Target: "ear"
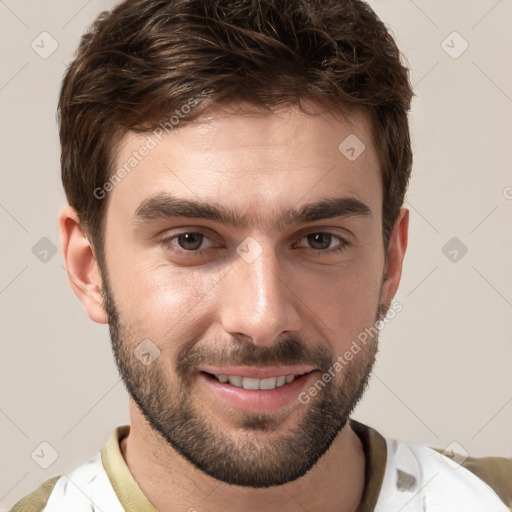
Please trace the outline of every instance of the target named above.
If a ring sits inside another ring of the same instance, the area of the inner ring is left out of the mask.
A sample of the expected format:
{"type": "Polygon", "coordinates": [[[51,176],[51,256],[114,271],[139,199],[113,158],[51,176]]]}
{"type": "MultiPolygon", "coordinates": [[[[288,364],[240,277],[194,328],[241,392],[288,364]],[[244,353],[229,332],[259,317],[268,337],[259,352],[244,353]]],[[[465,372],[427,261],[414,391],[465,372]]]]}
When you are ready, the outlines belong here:
{"type": "Polygon", "coordinates": [[[108,323],[108,317],[103,306],[101,275],[95,257],[94,252],[82,229],[77,213],[71,206],[67,205],[60,210],[59,217],[59,226],[61,234],[61,245],[69,281],[74,292],[83,304],[88,316],[95,322],[104,324],[108,323]]]}
{"type": "Polygon", "coordinates": [[[396,293],[401,279],[403,261],[407,247],[408,240],[409,210],[405,208],[401,208],[399,217],[395,222],[389,241],[388,252],[388,260],[384,272],[384,282],[382,286],[382,293],[381,302],[388,307],[396,293]]]}

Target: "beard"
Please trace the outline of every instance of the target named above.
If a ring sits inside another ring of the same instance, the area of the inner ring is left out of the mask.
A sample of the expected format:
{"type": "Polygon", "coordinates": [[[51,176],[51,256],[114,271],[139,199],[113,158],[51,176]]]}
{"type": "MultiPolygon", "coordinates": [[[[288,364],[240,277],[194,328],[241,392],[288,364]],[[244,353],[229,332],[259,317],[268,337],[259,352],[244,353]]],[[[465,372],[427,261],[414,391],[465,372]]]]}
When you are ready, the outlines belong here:
{"type": "MultiPolygon", "coordinates": [[[[307,364],[317,368],[318,381],[334,365],[336,356],[323,347],[310,348],[294,336],[283,337],[271,347],[261,347],[249,342],[237,342],[227,346],[202,347],[195,343],[188,344],[179,352],[173,371],[161,365],[162,357],[158,357],[147,367],[135,355],[134,350],[142,340],[136,334],[135,324],[130,325],[125,319],[121,319],[106,277],[102,271],[104,306],[108,316],[110,334],[115,361],[127,391],[152,429],[164,439],[167,444],[197,468],[211,477],[231,485],[259,488],[281,485],[293,481],[306,474],[328,450],[339,433],[347,423],[353,411],[366,390],[378,349],[378,334],[342,369],[342,383],[334,378],[325,384],[308,403],[300,406],[304,410],[298,423],[281,434],[276,432],[290,413],[283,410],[271,413],[250,413],[228,409],[228,413],[237,426],[236,431],[227,432],[215,416],[209,414],[194,394],[199,364],[262,366],[272,364],[307,364]]],[[[383,317],[384,306],[379,301],[375,321],[383,317]]]]}

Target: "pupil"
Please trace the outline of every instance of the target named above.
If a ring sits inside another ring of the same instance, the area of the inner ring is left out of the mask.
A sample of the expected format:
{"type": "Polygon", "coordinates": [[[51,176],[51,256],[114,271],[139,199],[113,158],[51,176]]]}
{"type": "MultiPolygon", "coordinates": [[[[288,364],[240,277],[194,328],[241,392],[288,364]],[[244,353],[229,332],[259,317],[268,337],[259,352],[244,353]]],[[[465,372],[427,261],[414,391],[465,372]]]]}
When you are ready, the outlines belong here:
{"type": "MultiPolygon", "coordinates": [[[[314,247],[315,243],[318,243],[318,239],[320,238],[320,244],[324,246],[319,248],[328,248],[330,244],[330,240],[329,239],[330,235],[328,235],[325,233],[319,233],[317,234],[309,235],[310,239],[311,240],[309,240],[313,247],[314,247]],[[321,244],[321,238],[324,236],[327,241],[327,243],[321,244]]],[[[320,247],[315,247],[318,248],[320,247]]]]}
{"type": "Polygon", "coordinates": [[[181,247],[187,250],[194,250],[199,248],[201,244],[202,239],[202,235],[198,233],[185,233],[179,236],[179,242],[181,247]]]}

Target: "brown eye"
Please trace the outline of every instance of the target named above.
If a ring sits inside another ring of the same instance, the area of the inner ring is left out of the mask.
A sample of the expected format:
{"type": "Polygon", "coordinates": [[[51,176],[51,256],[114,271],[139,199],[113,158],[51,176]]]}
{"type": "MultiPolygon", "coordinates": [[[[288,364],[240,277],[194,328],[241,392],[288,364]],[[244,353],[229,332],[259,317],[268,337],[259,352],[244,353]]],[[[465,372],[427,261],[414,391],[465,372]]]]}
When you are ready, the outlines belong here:
{"type": "Polygon", "coordinates": [[[200,248],[204,237],[204,235],[200,233],[192,233],[186,232],[188,233],[182,233],[172,238],[176,239],[179,246],[181,248],[188,251],[194,251],[200,248]]]}
{"type": "Polygon", "coordinates": [[[315,254],[319,255],[324,254],[328,254],[341,251],[351,244],[347,240],[340,236],[329,232],[315,232],[304,236],[301,241],[306,240],[309,247],[315,254]]]}
{"type": "Polygon", "coordinates": [[[313,249],[329,249],[331,241],[333,237],[330,233],[315,233],[306,236],[313,249]]]}

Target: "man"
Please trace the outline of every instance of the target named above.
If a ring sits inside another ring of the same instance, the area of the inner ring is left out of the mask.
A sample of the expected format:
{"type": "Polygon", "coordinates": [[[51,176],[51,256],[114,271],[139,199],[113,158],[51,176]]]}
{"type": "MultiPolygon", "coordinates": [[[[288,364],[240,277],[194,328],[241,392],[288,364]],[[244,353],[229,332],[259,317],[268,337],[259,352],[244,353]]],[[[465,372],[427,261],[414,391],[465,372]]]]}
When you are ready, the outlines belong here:
{"type": "Polygon", "coordinates": [[[408,210],[402,207],[412,163],[407,115],[412,95],[408,75],[393,39],[368,5],[358,0],[268,0],[264,1],[128,0],[98,18],[83,40],[64,80],[59,103],[63,182],[69,203],[60,213],[63,250],[71,285],[93,321],[109,325],[116,362],[130,395],[131,423],[115,429],[103,450],[65,477],[53,477],[13,507],[13,511],[239,511],[379,512],[418,511],[506,511],[512,504],[512,461],[501,457],[469,458],[461,465],[434,449],[382,437],[376,430],[349,418],[366,389],[378,348],[378,330],[397,306],[392,301],[399,285],[408,236],[408,210]]]}

